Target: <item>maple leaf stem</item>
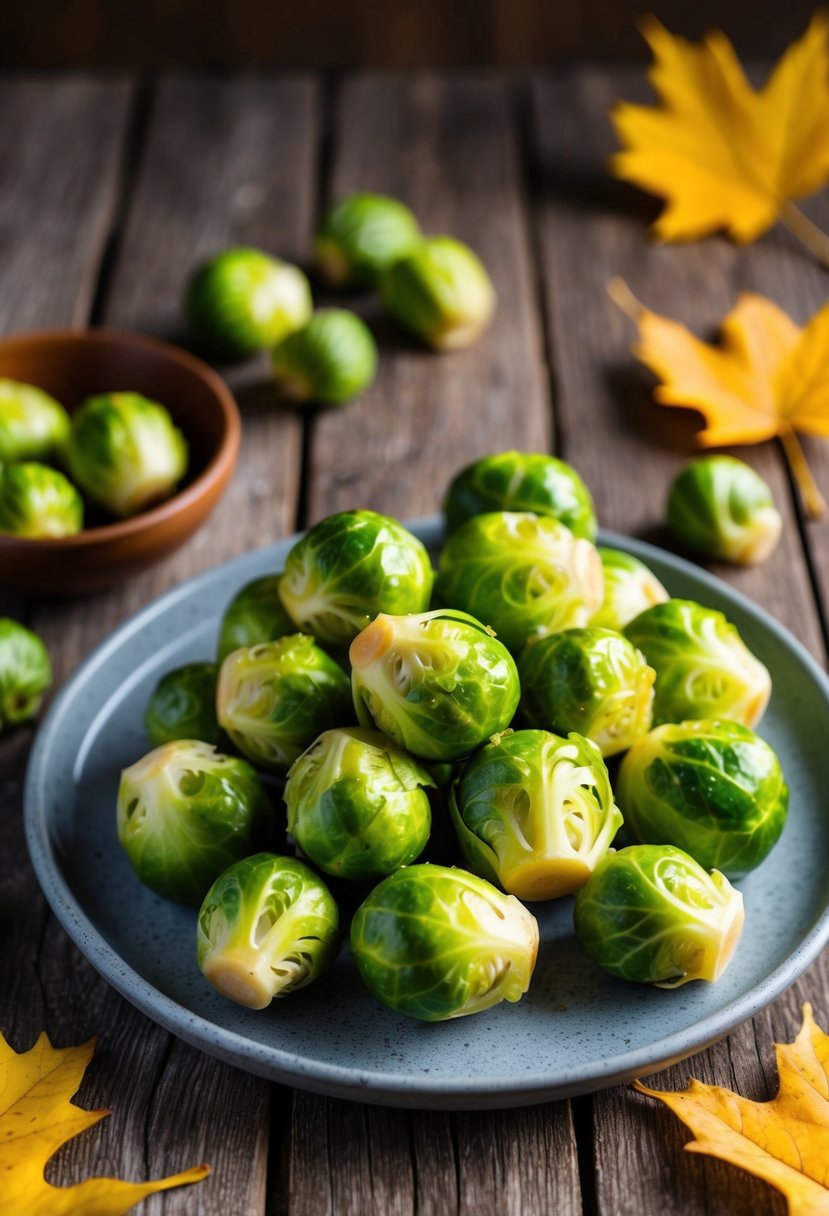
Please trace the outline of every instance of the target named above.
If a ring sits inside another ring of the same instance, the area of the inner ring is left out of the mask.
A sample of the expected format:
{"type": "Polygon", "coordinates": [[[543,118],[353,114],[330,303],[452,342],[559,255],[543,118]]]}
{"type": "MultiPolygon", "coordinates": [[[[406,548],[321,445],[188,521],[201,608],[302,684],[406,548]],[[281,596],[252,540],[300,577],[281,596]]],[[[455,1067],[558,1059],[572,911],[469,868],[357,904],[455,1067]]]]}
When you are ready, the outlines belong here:
{"type": "Polygon", "coordinates": [[[827,514],[827,504],[813,477],[801,445],[793,429],[786,427],[779,432],[786,459],[799,491],[808,516],[813,520],[819,520],[827,514]]]}
{"type": "Polygon", "coordinates": [[[824,268],[829,269],[829,235],[820,228],[792,202],[785,202],[780,213],[780,221],[791,233],[816,259],[824,268]]]}
{"type": "Polygon", "coordinates": [[[607,293],[620,310],[631,320],[637,323],[646,310],[621,277],[614,277],[607,285],[607,293]]]}

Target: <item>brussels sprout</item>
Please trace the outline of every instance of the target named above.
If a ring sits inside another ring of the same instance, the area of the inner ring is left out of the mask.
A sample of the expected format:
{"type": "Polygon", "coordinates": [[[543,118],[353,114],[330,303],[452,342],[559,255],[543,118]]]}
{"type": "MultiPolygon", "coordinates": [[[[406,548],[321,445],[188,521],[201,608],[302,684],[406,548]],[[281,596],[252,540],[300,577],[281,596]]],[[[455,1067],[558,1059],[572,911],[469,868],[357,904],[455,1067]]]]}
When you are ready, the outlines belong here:
{"type": "Polygon", "coordinates": [[[496,303],[495,289],[481,261],[465,244],[448,237],[433,237],[425,240],[411,253],[394,264],[381,279],[381,293],[384,306],[398,322],[435,349],[445,351],[459,349],[475,342],[492,318],[496,303]]]}
{"type": "Polygon", "coordinates": [[[30,539],[57,538],[76,534],[83,528],[83,502],[76,489],[61,472],[33,461],[0,467],[0,532],[30,539]]]}
{"type": "Polygon", "coordinates": [[[325,309],[317,312],[303,328],[289,335],[274,350],[272,360],[274,375],[280,394],[287,399],[301,403],[312,401],[322,405],[339,405],[366,389],[375,377],[378,357],[376,343],[368,327],[356,314],[344,309],[325,309]]]}
{"type": "Polygon", "coordinates": [[[760,720],[771,695],[771,680],[768,670],[746,647],[734,625],[728,622],[723,613],[686,600],[670,599],[643,612],[625,627],[624,634],[644,655],[656,672],[653,722],[655,726],[694,719],[729,718],[752,727],[760,720]]]}
{"type": "Polygon", "coordinates": [[[361,977],[376,1000],[400,1013],[426,1021],[438,1021],[480,1012],[505,1000],[517,1002],[528,989],[537,956],[539,936],[536,919],[516,898],[503,894],[487,882],[463,870],[422,863],[399,870],[379,884],[359,908],[352,921],[351,946],[361,977]]]}
{"type": "Polygon", "coordinates": [[[529,512],[555,518],[568,527],[574,535],[592,541],[596,534],[596,519],[592,500],[585,484],[573,468],[555,457],[543,454],[508,451],[483,457],[462,469],[450,483],[443,507],[447,528],[451,532],[473,516],[496,511],[529,512]]]}
{"type": "Polygon", "coordinates": [[[321,276],[330,286],[376,285],[384,271],[416,248],[422,239],[418,222],[408,207],[393,198],[377,194],[357,193],[344,199],[328,211],[314,242],[315,262],[321,276]]]}
{"type": "Polygon", "coordinates": [[[140,880],[163,898],[198,906],[211,883],[230,864],[264,845],[270,836],[272,812],[259,776],[245,761],[221,754],[208,744],[198,740],[177,740],[155,749],[121,773],[117,805],[117,836],[140,880]]]}
{"type": "Polygon", "coordinates": [[[766,482],[745,462],[727,455],[708,455],[693,461],[678,474],[671,487],[667,504],[668,525],[677,539],[691,550],[709,558],[718,558],[738,564],[752,564],[764,561],[776,546],[782,530],[782,519],[766,482]]]}
{"type": "Polygon", "coordinates": [[[626,756],[620,768],[618,791],[623,808],[628,837],[635,842],[674,845],[691,854],[705,869],[718,868],[731,879],[742,877],[764,859],[778,839],[786,821],[789,793],[778,759],[772,748],[749,728],[735,721],[695,721],[661,726],[639,741],[626,756]]]}
{"type": "Polygon", "coordinates": [[[88,398],[73,417],[67,455],[71,475],[89,497],[117,516],[129,516],[171,495],[187,470],[188,452],[186,441],[163,406],[137,393],[117,392],[88,398]]]}
{"type": "Polygon", "coordinates": [[[48,652],[44,644],[36,634],[8,617],[0,617],[0,732],[27,721],[37,714],[44,693],[52,682],[52,670],[48,652]]]}
{"type": "Polygon", "coordinates": [[[426,760],[451,761],[464,757],[489,738],[509,726],[518,704],[520,689],[516,666],[507,649],[478,621],[463,612],[441,610],[405,616],[380,615],[353,641],[350,650],[354,702],[360,724],[370,728],[375,726],[413,754],[426,760]]]}
{"type": "Polygon", "coordinates": [[[36,461],[61,457],[69,435],[70,421],[67,412],[54,398],[39,388],[9,379],[0,379],[0,462],[36,461]]]}
{"type": "Polygon", "coordinates": [[[648,608],[669,599],[669,593],[647,566],[638,559],[620,550],[599,547],[598,551],[602,562],[605,588],[602,606],[589,623],[593,625],[620,631],[633,619],[648,608]]]}
{"type": "Polygon", "coordinates": [[[274,997],[283,997],[315,980],[333,960],[339,946],[338,907],[323,881],[298,859],[262,852],[234,863],[217,878],[204,898],[197,920],[197,963],[208,981],[224,996],[250,1009],[265,1009],[274,997]]]}
{"type": "Polygon", "coordinates": [[[684,851],[669,845],[634,845],[606,856],[576,897],[574,912],[575,930],[584,948],[599,965],[616,977],[672,989],[695,979],[716,980],[730,961],[742,929],[744,917],[743,897],[717,869],[709,873],[684,851]]]}
{"type": "Polygon", "coordinates": [[[637,649],[618,632],[594,627],[573,629],[531,640],[517,661],[521,687],[521,708],[524,719],[530,726],[552,730],[563,736],[575,731],[596,743],[604,757],[627,749],[650,729],[652,715],[654,672],[637,649]]]}
{"type": "Polygon", "coordinates": [[[472,517],[452,533],[440,556],[435,592],[435,601],[464,610],[493,628],[508,650],[516,654],[532,636],[586,625],[601,604],[603,593],[603,576],[600,558],[592,542],[574,537],[570,530],[553,518],[528,513],[496,512],[472,517]]]}
{"type": "Polygon", "coordinates": [[[241,247],[224,251],[204,262],[195,272],[187,288],[185,304],[189,328],[197,344],[208,350],[217,358],[229,360],[243,359],[259,351],[272,348],[290,333],[304,326],[312,317],[313,305],[308,279],[297,267],[274,258],[257,249],[241,247]]]}
{"type": "Polygon", "coordinates": [[[348,644],[380,611],[396,615],[421,612],[429,607],[434,575],[426,547],[393,518],[365,510],[355,510],[328,516],[309,530],[289,551],[280,588],[282,602],[297,627],[330,644],[348,644]]]}
{"type": "Polygon", "coordinates": [[[245,585],[232,600],[225,612],[220,627],[217,658],[220,664],[234,650],[276,640],[288,634],[296,633],[296,627],[283,606],[279,594],[280,575],[271,575],[259,578],[245,585]]]}
{"type": "Polygon", "coordinates": [[[354,880],[376,880],[413,861],[421,853],[429,837],[431,819],[429,799],[424,789],[435,785],[426,769],[380,732],[351,728],[325,731],[290,768],[284,794],[288,815],[288,829],[305,855],[325,873],[354,880]]]}
{"type": "Polygon", "coordinates": [[[154,690],[145,713],[145,725],[152,747],[158,747],[165,743],[181,739],[195,739],[214,745],[219,742],[221,731],[217,721],[215,705],[218,665],[210,662],[194,662],[168,672],[162,678],[154,690]]]}
{"type": "Polygon", "coordinates": [[[269,769],[285,771],[322,731],[353,719],[348,678],[338,665],[307,636],[293,633],[275,641],[235,651],[224,660],[220,670],[217,691],[217,719],[236,747],[253,762],[269,769]]]}

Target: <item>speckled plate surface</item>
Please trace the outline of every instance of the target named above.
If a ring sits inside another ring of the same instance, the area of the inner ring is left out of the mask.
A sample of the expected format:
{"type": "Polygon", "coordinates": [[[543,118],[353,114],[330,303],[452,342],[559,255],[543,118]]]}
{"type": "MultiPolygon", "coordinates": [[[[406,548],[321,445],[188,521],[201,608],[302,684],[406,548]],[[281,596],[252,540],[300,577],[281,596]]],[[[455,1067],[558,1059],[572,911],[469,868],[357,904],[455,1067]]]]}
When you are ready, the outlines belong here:
{"type": "MultiPolygon", "coordinates": [[[[347,947],[324,979],[259,1014],[234,1006],[211,991],[194,961],[195,913],[167,903],[139,885],[116,841],[114,808],[120,769],[149,750],[142,723],[145,702],[161,673],[182,663],[212,656],[223,607],[247,580],[279,569],[293,538],[228,563],[171,591],[119,628],[69,680],[40,730],[28,772],[25,809],[30,854],[43,890],[62,925],[100,973],[143,1012],[190,1043],[256,1074],[319,1092],[389,1105],[462,1109],[522,1105],[596,1089],[657,1070],[704,1047],[758,1011],[798,977],[829,937],[829,681],[795,639],[759,608],[698,568],[645,544],[606,534],[602,541],[628,550],[645,560],[673,593],[724,610],[772,672],[775,691],[759,732],[777,749],[791,787],[791,812],[780,842],[767,860],[741,884],[746,904],[746,929],[729,969],[715,985],[691,984],[673,992],[635,986],[603,975],[583,954],[573,934],[570,899],[533,907],[541,923],[542,945],[530,992],[518,1005],[503,1004],[483,1014],[440,1024],[416,1023],[377,1006],[361,986],[347,947]]],[[[411,525],[428,544],[437,544],[441,527],[435,518],[411,525]]]]}

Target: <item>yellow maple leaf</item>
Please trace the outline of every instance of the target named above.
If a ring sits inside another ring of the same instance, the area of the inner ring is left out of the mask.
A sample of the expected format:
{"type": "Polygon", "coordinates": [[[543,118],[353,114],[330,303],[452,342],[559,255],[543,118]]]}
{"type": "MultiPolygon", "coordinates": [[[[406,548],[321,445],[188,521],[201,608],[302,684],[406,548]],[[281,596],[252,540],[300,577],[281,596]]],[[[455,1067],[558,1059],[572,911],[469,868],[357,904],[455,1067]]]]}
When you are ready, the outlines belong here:
{"type": "Polygon", "coordinates": [[[829,1216],[829,1037],[815,1024],[809,1003],[803,1006],[803,1024],[794,1044],[775,1044],[780,1087],[775,1098],[767,1102],[752,1102],[727,1089],[691,1080],[685,1092],[656,1091],[637,1081],[634,1088],[665,1103],[693,1132],[695,1139],[685,1145],[687,1150],[717,1157],[744,1169],[776,1187],[787,1199],[789,1216],[829,1216]]]}
{"type": "Polygon", "coordinates": [[[44,1032],[28,1052],[16,1054],[0,1034],[0,1208],[5,1216],[121,1216],[146,1197],[163,1190],[200,1181],[210,1173],[210,1166],[202,1165],[173,1176],[146,1183],[132,1183],[100,1176],[69,1187],[55,1187],[44,1180],[44,1167],[56,1149],[109,1114],[109,1110],[85,1111],[68,1101],[76,1093],[95,1048],[94,1040],[84,1045],[62,1049],[53,1048],[44,1032]]]}

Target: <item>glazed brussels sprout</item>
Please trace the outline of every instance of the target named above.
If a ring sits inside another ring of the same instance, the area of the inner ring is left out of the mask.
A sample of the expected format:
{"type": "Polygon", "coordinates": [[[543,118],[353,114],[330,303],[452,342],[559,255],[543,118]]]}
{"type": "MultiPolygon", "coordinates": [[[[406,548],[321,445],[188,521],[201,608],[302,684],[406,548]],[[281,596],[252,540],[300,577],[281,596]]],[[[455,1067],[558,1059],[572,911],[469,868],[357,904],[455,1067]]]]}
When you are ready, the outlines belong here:
{"type": "Polygon", "coordinates": [[[440,236],[426,239],[414,251],[394,264],[381,279],[381,293],[384,306],[398,322],[436,350],[447,351],[463,348],[475,342],[492,318],[496,303],[495,290],[484,266],[469,247],[449,237],[440,236]]]}
{"type": "Polygon", "coordinates": [[[288,829],[305,855],[325,873],[353,880],[376,880],[417,859],[429,838],[431,819],[429,799],[425,790],[435,784],[427,770],[380,732],[351,728],[341,728],[325,732],[291,766],[284,794],[288,815],[288,829]]]}
{"type": "Polygon", "coordinates": [[[694,460],[681,471],[672,484],[667,503],[667,523],[677,540],[695,552],[709,558],[718,558],[738,564],[752,564],[764,561],[776,546],[782,530],[782,519],[766,482],[745,462],[727,455],[710,455],[694,460]]]}
{"type": "Polygon", "coordinates": [[[44,694],[52,681],[52,670],[48,652],[43,642],[35,633],[8,617],[0,617],[0,732],[28,721],[37,714],[44,694]]]}
{"type": "Polygon", "coordinates": [[[68,440],[70,421],[67,412],[53,397],[37,387],[8,379],[0,379],[0,463],[26,461],[47,461],[61,456],[68,440]]]}
{"type": "Polygon", "coordinates": [[[478,621],[463,612],[440,610],[405,616],[380,615],[352,643],[349,654],[352,667],[352,692],[360,725],[378,728],[414,755],[426,760],[453,761],[464,757],[495,734],[509,726],[518,704],[520,689],[515,663],[506,648],[478,621]]]}
{"type": "Polygon", "coordinates": [[[621,632],[628,623],[648,608],[669,599],[668,592],[646,565],[632,555],[616,549],[599,547],[598,551],[602,562],[604,577],[604,600],[598,612],[591,620],[591,624],[621,632]]]}
{"type": "Polygon", "coordinates": [[[767,855],[783,831],[788,809],[788,789],[776,754],[768,744],[747,727],[734,721],[696,721],[663,725],[638,742],[626,756],[620,768],[618,791],[628,835],[634,842],[675,845],[692,855],[705,869],[717,868],[734,880],[755,868],[767,855]]]}
{"type": "Polygon", "coordinates": [[[637,649],[619,633],[595,627],[573,629],[531,640],[518,659],[522,715],[529,726],[551,730],[563,736],[575,731],[596,743],[603,756],[610,756],[627,749],[650,730],[652,715],[654,672],[637,649]]]}
{"type": "Polygon", "coordinates": [[[756,725],[766,708],[771,692],[771,680],[768,670],[746,647],[734,625],[728,622],[723,613],[686,600],[670,599],[645,611],[627,625],[623,633],[643,654],[656,672],[653,722],[655,726],[694,719],[729,718],[749,726],[756,725]]]}
{"type": "Polygon", "coordinates": [[[380,611],[395,615],[424,612],[429,606],[434,576],[426,547],[395,520],[368,510],[355,510],[328,516],[309,530],[293,547],[287,557],[280,590],[282,602],[297,627],[330,644],[348,644],[380,611]]]}
{"type": "Polygon", "coordinates": [[[257,249],[241,247],[227,250],[212,257],[197,268],[188,286],[185,303],[189,328],[196,343],[217,358],[229,360],[243,359],[259,351],[272,348],[290,333],[307,324],[314,311],[308,279],[297,267],[274,258],[257,249]]]}
{"type": "Polygon", "coordinates": [[[574,912],[575,931],[587,952],[600,966],[616,977],[672,989],[695,979],[716,980],[728,965],[739,938],[744,920],[743,897],[718,870],[709,873],[688,854],[671,845],[634,845],[606,856],[576,897],[574,912]]]}
{"type": "Polygon", "coordinates": [[[171,495],[187,470],[188,452],[186,441],[163,406],[137,393],[117,392],[87,398],[73,417],[68,449],[68,463],[72,477],[90,498],[117,516],[129,516],[171,495]]]}
{"type": "Polygon", "coordinates": [[[245,585],[232,600],[225,612],[220,627],[217,656],[220,664],[234,650],[276,640],[288,634],[296,632],[296,627],[283,606],[279,594],[280,575],[271,575],[259,578],[245,585]]]}
{"type": "Polygon", "coordinates": [[[33,462],[0,466],[0,532],[28,539],[57,538],[77,534],[83,528],[83,501],[75,488],[62,473],[45,465],[33,462]]]}
{"type": "Polygon", "coordinates": [[[601,604],[603,593],[602,563],[592,542],[574,537],[568,528],[553,518],[528,513],[494,512],[472,517],[451,534],[440,556],[435,591],[435,601],[465,610],[491,627],[511,652],[517,653],[532,636],[585,625],[601,604]]]}
{"type": "Polygon", "coordinates": [[[568,527],[573,535],[593,541],[596,534],[596,519],[592,500],[585,484],[573,468],[555,457],[543,454],[507,451],[483,457],[462,469],[453,479],[448,489],[443,508],[448,532],[453,531],[471,517],[496,511],[527,512],[553,517],[568,527]]]}
{"type": "Polygon", "coordinates": [[[198,740],[177,740],[155,749],[121,773],[117,804],[117,835],[139,880],[164,898],[198,906],[211,883],[229,865],[266,844],[270,836],[272,812],[259,776],[245,761],[224,755],[208,744],[198,740]]]}
{"type": "Polygon", "coordinates": [[[482,879],[458,869],[422,863],[399,870],[379,884],[359,908],[352,921],[351,946],[361,977],[376,1000],[396,1011],[424,1021],[438,1021],[481,1012],[505,1000],[517,1002],[528,989],[537,956],[539,936],[536,919],[516,898],[504,894],[482,879]]]}
{"type": "Polygon", "coordinates": [[[220,670],[217,691],[217,719],[238,750],[255,763],[266,768],[284,772],[321,732],[353,719],[349,681],[342,669],[306,635],[293,634],[274,641],[235,651],[224,660],[220,670]]]}
{"type": "Polygon", "coordinates": [[[345,198],[328,211],[314,242],[315,263],[321,276],[330,286],[376,285],[384,271],[416,248],[422,239],[418,222],[410,209],[394,198],[376,194],[358,193],[345,198]]]}
{"type": "Polygon", "coordinates": [[[336,903],[322,880],[307,866],[297,859],[264,852],[236,861],[217,878],[205,896],[197,918],[197,960],[203,975],[222,995],[246,1007],[258,1010],[266,1008],[274,997],[283,997],[317,979],[333,959],[339,946],[339,917],[336,903]]]}
{"type": "Polygon", "coordinates": [[[522,730],[497,736],[470,759],[453,786],[450,801],[452,819],[465,860],[472,870],[523,900],[547,900],[572,893],[582,886],[610,847],[623,818],[615,804],[607,772],[596,745],[573,732],[566,740],[544,730],[522,730]]]}
{"type": "Polygon", "coordinates": [[[273,372],[281,396],[298,403],[313,402],[323,405],[337,406],[365,390],[375,378],[378,357],[376,343],[368,327],[356,314],[344,309],[324,309],[316,313],[304,327],[289,335],[274,350],[272,358],[273,372]]]}
{"type": "Polygon", "coordinates": [[[219,742],[221,731],[216,718],[216,688],[219,665],[208,662],[194,662],[168,672],[162,677],[151,697],[145,713],[145,726],[153,748],[178,739],[195,739],[214,745],[219,742]]]}

